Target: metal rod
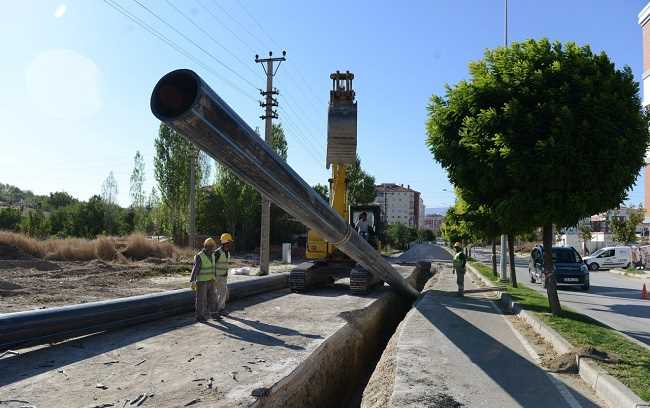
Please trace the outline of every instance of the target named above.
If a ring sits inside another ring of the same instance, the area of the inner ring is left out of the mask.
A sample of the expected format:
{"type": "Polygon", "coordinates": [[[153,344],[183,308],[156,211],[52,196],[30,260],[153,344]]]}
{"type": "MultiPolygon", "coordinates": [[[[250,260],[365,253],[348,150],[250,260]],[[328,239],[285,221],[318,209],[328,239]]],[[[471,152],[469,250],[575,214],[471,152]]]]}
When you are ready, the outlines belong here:
{"type": "Polygon", "coordinates": [[[229,168],[241,179],[252,186],[298,220],[313,230],[379,278],[406,296],[417,297],[418,291],[408,284],[397,271],[342,218],[289,166],[265,143],[255,133],[252,128],[193,71],[183,69],[171,72],[163,77],[154,88],[151,99],[151,109],[155,116],[188,138],[216,160],[229,168]]]}
{"type": "MultiPolygon", "coordinates": [[[[160,319],[179,314],[190,312],[194,309],[194,295],[189,288],[152,294],[38,310],[0,314],[0,350],[4,350],[37,345],[128,326],[160,319]]],[[[261,278],[229,283],[229,302],[234,300],[288,287],[288,272],[261,278]]]]}

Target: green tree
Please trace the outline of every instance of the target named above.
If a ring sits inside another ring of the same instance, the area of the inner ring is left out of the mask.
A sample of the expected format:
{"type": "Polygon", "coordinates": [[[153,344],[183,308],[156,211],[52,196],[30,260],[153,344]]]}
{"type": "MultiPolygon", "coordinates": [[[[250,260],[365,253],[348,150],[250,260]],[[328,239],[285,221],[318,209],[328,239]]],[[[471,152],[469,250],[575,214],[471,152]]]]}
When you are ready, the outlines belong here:
{"type": "Polygon", "coordinates": [[[160,226],[167,229],[177,243],[184,242],[187,227],[188,205],[190,190],[189,182],[190,176],[190,167],[193,163],[198,167],[196,171],[197,179],[201,180],[201,168],[199,162],[191,159],[198,156],[198,149],[183,136],[165,124],[161,123],[158,136],[155,140],[154,172],[164,209],[162,213],[169,215],[169,220],[160,226]]]}
{"type": "Polygon", "coordinates": [[[432,96],[427,124],[427,143],[434,156],[447,171],[451,182],[460,187],[469,202],[485,205],[493,210],[500,224],[508,231],[520,231],[542,226],[549,305],[554,315],[561,312],[551,260],[552,227],[575,225],[580,218],[618,206],[625,198],[644,163],[644,155],[649,142],[648,117],[641,107],[638,84],[634,81],[631,68],[617,69],[605,53],[595,54],[586,46],[580,47],[573,43],[552,43],[545,39],[514,43],[509,47],[486,51],[483,59],[470,64],[471,79],[448,88],[444,97],[432,96]],[[603,166],[596,159],[604,150],[613,166],[603,166]]]}
{"type": "Polygon", "coordinates": [[[405,225],[400,223],[391,224],[386,227],[385,234],[387,242],[392,248],[399,249],[403,250],[407,248],[409,242],[413,241],[417,237],[414,237],[411,228],[405,225]]]}
{"type": "Polygon", "coordinates": [[[419,229],[421,230],[417,230],[417,238],[422,241],[435,241],[435,236],[434,232],[428,229],[419,229]]]}
{"type": "Polygon", "coordinates": [[[271,145],[276,153],[283,159],[286,161],[288,157],[288,146],[285,135],[283,127],[281,123],[277,123],[272,125],[271,141],[271,145]]]}
{"type": "Polygon", "coordinates": [[[628,217],[627,218],[612,216],[609,219],[609,224],[613,233],[613,237],[615,241],[627,245],[637,242],[636,231],[637,226],[643,222],[645,215],[645,211],[642,207],[638,209],[632,209],[628,217]]]}
{"type": "Polygon", "coordinates": [[[587,242],[592,239],[592,230],[590,224],[586,223],[578,225],[578,229],[579,235],[581,239],[583,242],[583,254],[587,256],[588,252],[587,242]]]}
{"type": "Polygon", "coordinates": [[[376,196],[375,187],[375,178],[364,171],[361,166],[361,159],[357,156],[355,164],[347,168],[347,179],[348,201],[349,205],[356,205],[367,204],[373,202],[376,196]]]}
{"type": "Polygon", "coordinates": [[[38,209],[29,211],[27,215],[22,220],[20,226],[20,230],[27,235],[37,238],[44,238],[48,236],[50,231],[48,221],[42,210],[38,209]]]}
{"type": "Polygon", "coordinates": [[[327,185],[321,184],[319,183],[312,187],[326,202],[329,202],[329,189],[327,185]]]}
{"type": "Polygon", "coordinates": [[[131,199],[131,206],[133,218],[133,229],[140,231],[146,230],[147,218],[147,212],[145,208],[146,200],[146,194],[144,190],[145,174],[145,163],[143,158],[139,151],[136,151],[134,158],[134,167],[130,179],[130,188],[129,192],[131,199]]]}
{"type": "Polygon", "coordinates": [[[0,209],[0,230],[7,230],[16,231],[21,222],[21,218],[22,218],[20,210],[15,208],[7,207],[0,209]]]}
{"type": "Polygon", "coordinates": [[[49,193],[49,197],[47,200],[47,207],[52,210],[68,206],[78,201],[66,192],[62,191],[60,192],[49,193]]]}

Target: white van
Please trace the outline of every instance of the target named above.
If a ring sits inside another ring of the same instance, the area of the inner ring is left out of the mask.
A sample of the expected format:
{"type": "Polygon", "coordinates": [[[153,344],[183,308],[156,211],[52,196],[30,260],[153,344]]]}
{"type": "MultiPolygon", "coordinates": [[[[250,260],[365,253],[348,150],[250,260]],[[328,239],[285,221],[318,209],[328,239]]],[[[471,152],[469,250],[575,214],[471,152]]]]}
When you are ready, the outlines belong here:
{"type": "Polygon", "coordinates": [[[630,247],[624,246],[617,246],[615,247],[605,247],[596,251],[589,256],[583,258],[585,263],[591,271],[595,271],[599,269],[609,269],[617,267],[621,267],[626,268],[632,264],[632,251],[630,247]]]}

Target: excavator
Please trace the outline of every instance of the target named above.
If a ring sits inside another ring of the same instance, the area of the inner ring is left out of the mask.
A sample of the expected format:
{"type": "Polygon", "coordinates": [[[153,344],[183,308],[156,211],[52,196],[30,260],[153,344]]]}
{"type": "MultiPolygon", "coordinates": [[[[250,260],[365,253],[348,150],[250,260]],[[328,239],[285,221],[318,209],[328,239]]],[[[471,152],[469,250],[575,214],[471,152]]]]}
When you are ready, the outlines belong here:
{"type": "MultiPolygon", "coordinates": [[[[352,86],[354,74],[348,71],[344,72],[337,71],[329,76],[332,81],[328,111],[328,121],[326,167],[331,168],[332,176],[329,180],[329,204],[342,218],[347,220],[354,229],[362,215],[367,220],[368,231],[364,238],[376,249],[380,251],[383,235],[383,227],[380,207],[376,205],[349,206],[347,173],[349,167],[355,164],[357,145],[357,104],[352,86]]],[[[289,284],[292,291],[301,292],[332,283],[340,278],[349,277],[351,292],[357,294],[365,294],[373,287],[383,283],[336,248],[336,246],[322,238],[317,232],[309,229],[307,238],[306,261],[299,265],[290,273],[289,284]]]]}

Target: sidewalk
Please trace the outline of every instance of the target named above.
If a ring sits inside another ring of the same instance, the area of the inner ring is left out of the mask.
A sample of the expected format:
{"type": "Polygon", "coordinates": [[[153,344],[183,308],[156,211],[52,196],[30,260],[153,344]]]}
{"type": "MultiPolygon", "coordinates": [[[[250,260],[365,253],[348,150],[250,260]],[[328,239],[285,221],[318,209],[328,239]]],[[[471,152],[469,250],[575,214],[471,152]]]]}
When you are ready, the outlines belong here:
{"type": "Polygon", "coordinates": [[[466,297],[462,298],[456,296],[455,277],[447,267],[439,267],[440,272],[429,285],[424,295],[410,312],[400,327],[395,352],[394,384],[389,406],[396,407],[440,406],[445,407],[591,407],[598,406],[569,386],[558,384],[534,362],[503,316],[495,310],[488,297],[492,294],[480,289],[473,283],[468,273],[465,278],[466,297]]]}

